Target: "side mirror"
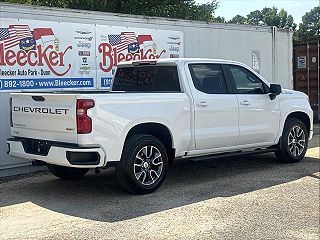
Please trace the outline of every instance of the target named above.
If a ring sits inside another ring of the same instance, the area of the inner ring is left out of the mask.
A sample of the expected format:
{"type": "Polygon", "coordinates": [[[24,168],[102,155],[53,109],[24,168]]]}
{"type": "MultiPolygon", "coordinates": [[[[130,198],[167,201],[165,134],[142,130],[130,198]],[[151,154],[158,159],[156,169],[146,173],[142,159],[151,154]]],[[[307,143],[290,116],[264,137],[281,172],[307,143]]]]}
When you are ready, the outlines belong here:
{"type": "Polygon", "coordinates": [[[269,95],[271,100],[273,100],[280,94],[281,94],[282,91],[281,86],[280,84],[270,84],[270,90],[269,95]]]}

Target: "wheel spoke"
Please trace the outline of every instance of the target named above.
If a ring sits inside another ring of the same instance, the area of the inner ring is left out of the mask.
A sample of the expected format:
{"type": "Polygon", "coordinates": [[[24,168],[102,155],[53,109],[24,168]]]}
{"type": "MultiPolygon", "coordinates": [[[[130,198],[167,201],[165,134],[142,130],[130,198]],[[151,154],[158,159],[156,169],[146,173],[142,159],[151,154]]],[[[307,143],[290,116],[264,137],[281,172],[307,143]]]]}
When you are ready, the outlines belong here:
{"type": "Polygon", "coordinates": [[[139,180],[143,173],[143,171],[136,173],[135,175],[138,180],[139,180]]]}
{"type": "Polygon", "coordinates": [[[163,162],[161,161],[157,162],[153,162],[152,165],[157,166],[159,166],[163,164],[163,162]]]}
{"type": "Polygon", "coordinates": [[[154,165],[157,165],[162,164],[162,161],[156,162],[154,161],[158,159],[162,156],[159,152],[157,152],[154,157],[155,158],[151,159],[151,163],[154,165]]]}
{"type": "Polygon", "coordinates": [[[295,147],[295,156],[298,156],[299,154],[299,149],[296,145],[295,147]]]}
{"type": "Polygon", "coordinates": [[[155,174],[156,175],[156,179],[160,178],[159,177],[158,173],[154,170],[150,170],[150,175],[151,173],[151,172],[155,174]]]}
{"type": "Polygon", "coordinates": [[[144,154],[144,157],[147,157],[147,146],[143,147],[140,151],[144,154]]]}
{"type": "Polygon", "coordinates": [[[141,182],[142,182],[143,185],[146,179],[147,175],[145,171],[142,171],[143,174],[143,178],[141,182]]]}
{"type": "Polygon", "coordinates": [[[301,137],[302,133],[303,135],[303,130],[300,128],[298,128],[298,133],[297,137],[301,137]]]}
{"type": "Polygon", "coordinates": [[[293,139],[294,137],[292,133],[292,130],[289,134],[289,138],[293,139]]]}
{"type": "Polygon", "coordinates": [[[151,155],[152,157],[154,147],[152,146],[151,145],[149,155],[147,155],[147,158],[151,158],[151,155]]]}
{"type": "Polygon", "coordinates": [[[155,182],[155,181],[151,173],[151,169],[149,172],[148,170],[148,174],[152,182],[151,183],[151,184],[155,182]]]}

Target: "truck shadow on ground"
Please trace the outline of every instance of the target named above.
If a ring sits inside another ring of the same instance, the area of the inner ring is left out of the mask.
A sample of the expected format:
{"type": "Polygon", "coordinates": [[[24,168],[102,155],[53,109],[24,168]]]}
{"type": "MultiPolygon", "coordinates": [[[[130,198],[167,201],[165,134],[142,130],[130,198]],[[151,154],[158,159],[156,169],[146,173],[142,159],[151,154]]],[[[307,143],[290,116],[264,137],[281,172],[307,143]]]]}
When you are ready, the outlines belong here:
{"type": "Polygon", "coordinates": [[[133,195],[123,192],[117,184],[114,173],[114,169],[108,169],[97,175],[90,173],[82,179],[77,181],[65,181],[57,179],[47,172],[43,172],[16,180],[5,181],[0,184],[0,207],[13,205],[18,203],[31,202],[47,209],[61,213],[82,218],[105,222],[117,222],[159,212],[218,197],[228,197],[251,192],[289,182],[308,176],[312,177],[319,171],[320,163],[318,158],[305,158],[302,162],[295,164],[283,164],[277,163],[273,154],[264,154],[264,155],[216,159],[209,161],[194,162],[186,160],[177,161],[171,168],[164,184],[157,192],[147,195],[133,195]]]}

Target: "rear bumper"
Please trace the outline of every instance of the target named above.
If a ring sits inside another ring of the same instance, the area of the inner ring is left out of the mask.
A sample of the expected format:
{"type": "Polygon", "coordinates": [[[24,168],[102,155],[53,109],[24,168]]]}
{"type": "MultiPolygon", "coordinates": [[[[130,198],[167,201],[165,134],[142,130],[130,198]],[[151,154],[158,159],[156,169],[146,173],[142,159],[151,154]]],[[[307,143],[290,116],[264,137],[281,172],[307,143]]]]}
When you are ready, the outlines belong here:
{"type": "Polygon", "coordinates": [[[11,138],[7,140],[8,148],[8,154],[11,156],[22,158],[30,161],[37,160],[56,165],[63,166],[79,168],[93,168],[102,167],[106,165],[105,161],[106,157],[104,152],[101,148],[95,147],[86,147],[66,146],[62,143],[55,145],[51,145],[47,153],[41,155],[37,154],[27,153],[23,144],[24,140],[11,138]]]}

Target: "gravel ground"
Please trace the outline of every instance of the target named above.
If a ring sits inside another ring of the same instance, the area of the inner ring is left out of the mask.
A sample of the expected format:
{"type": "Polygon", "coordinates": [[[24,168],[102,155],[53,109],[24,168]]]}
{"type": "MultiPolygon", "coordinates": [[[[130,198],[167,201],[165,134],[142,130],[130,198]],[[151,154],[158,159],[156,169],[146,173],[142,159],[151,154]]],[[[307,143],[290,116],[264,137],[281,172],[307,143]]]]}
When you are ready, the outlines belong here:
{"type": "Polygon", "coordinates": [[[0,179],[0,239],[165,239],[303,239],[320,239],[320,208],[319,204],[320,184],[319,134],[311,142],[305,159],[297,164],[278,164],[273,154],[245,157],[235,157],[202,162],[178,161],[170,170],[165,184],[156,192],[150,195],[139,196],[131,195],[121,191],[115,179],[113,169],[107,170],[98,175],[91,173],[81,180],[71,182],[59,180],[46,172],[0,179]]]}

